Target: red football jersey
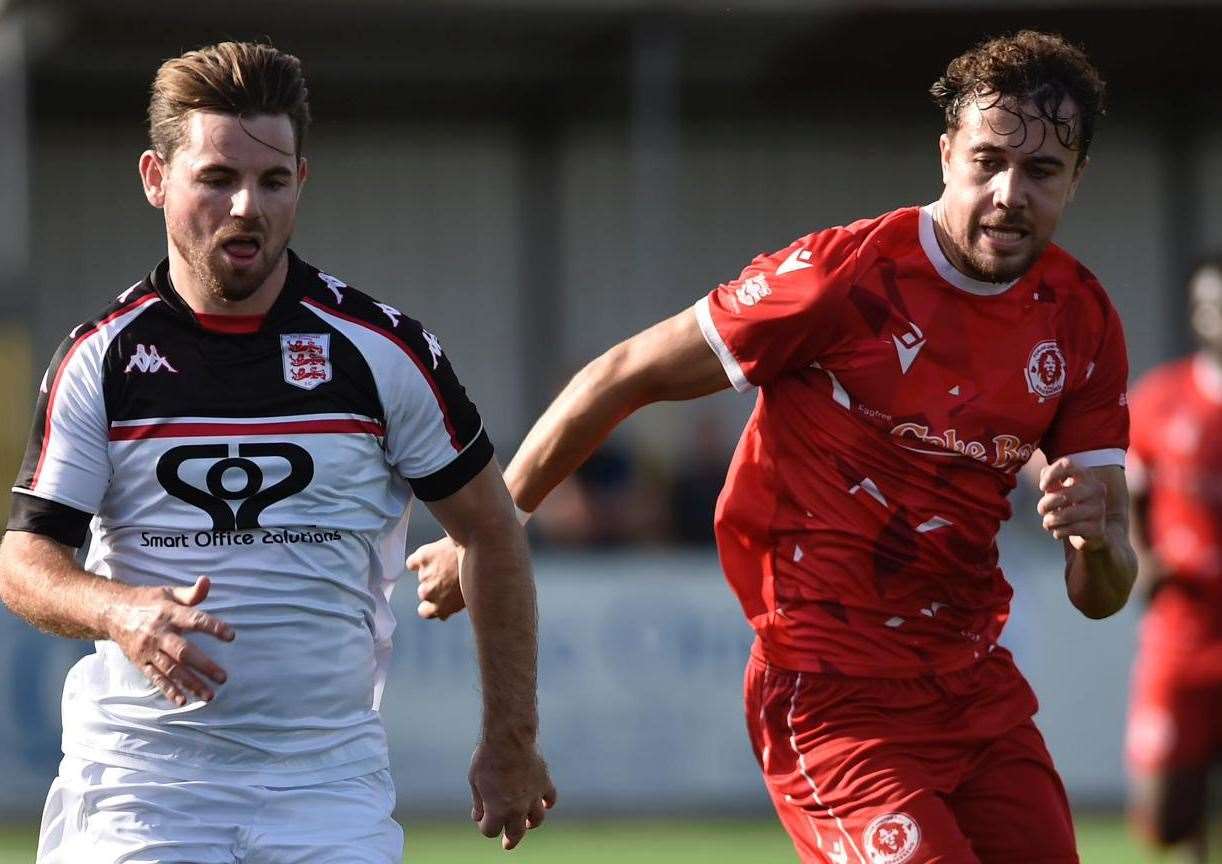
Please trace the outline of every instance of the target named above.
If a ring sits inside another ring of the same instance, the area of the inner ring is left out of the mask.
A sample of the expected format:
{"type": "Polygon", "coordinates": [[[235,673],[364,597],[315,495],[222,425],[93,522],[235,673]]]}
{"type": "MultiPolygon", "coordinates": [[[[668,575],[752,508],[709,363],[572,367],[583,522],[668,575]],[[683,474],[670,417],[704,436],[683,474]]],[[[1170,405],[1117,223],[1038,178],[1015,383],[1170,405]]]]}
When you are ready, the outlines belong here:
{"type": "Polygon", "coordinates": [[[1138,385],[1132,397],[1132,445],[1129,454],[1129,482],[1135,493],[1149,494],[1148,540],[1174,579],[1190,583],[1195,589],[1183,599],[1194,598],[1200,618],[1214,622],[1212,630],[1217,633],[1222,615],[1222,368],[1204,354],[1166,364],[1150,372],[1138,385]]]}
{"type": "Polygon", "coordinates": [[[764,660],[788,669],[899,678],[954,670],[992,651],[1008,614],[1011,590],[1001,574],[995,540],[1018,470],[1038,447],[1052,460],[1070,454],[1084,467],[1123,463],[1128,440],[1127,361],[1121,323],[1096,278],[1064,251],[1052,245],[1023,277],[1008,285],[975,282],[954,269],[939,248],[932,222],[933,204],[810,234],[776,254],[759,256],[735,281],[720,286],[695,305],[701,328],[737,390],[759,387],[756,406],[739,443],[718,504],[715,529],[723,568],[755,631],[764,660]]]}

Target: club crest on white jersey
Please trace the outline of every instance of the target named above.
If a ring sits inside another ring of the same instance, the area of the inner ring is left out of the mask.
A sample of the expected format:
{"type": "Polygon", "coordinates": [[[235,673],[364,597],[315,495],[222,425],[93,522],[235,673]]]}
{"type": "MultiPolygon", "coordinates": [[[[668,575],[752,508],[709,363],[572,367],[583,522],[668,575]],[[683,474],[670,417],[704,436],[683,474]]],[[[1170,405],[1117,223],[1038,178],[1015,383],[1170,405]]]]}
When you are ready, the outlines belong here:
{"type": "Polygon", "coordinates": [[[149,344],[146,349],[145,344],[137,344],[136,350],[130,358],[124,370],[126,374],[134,371],[144,373],[155,373],[163,369],[174,374],[178,371],[169,361],[168,359],[160,354],[155,344],[149,344]]]}
{"type": "Polygon", "coordinates": [[[330,347],[330,334],[281,334],[281,339],[284,380],[291,385],[307,390],[311,390],[322,384],[332,380],[333,372],[329,351],[330,347]]]}
{"type": "Polygon", "coordinates": [[[1059,394],[1063,389],[1067,375],[1065,358],[1058,345],[1054,340],[1045,340],[1037,344],[1032,350],[1024,372],[1030,393],[1036,394],[1043,400],[1059,394]]]}
{"type": "Polygon", "coordinates": [[[911,859],[920,844],[921,832],[915,820],[903,813],[890,813],[876,818],[869,823],[863,835],[864,848],[870,864],[903,864],[911,859]]]}

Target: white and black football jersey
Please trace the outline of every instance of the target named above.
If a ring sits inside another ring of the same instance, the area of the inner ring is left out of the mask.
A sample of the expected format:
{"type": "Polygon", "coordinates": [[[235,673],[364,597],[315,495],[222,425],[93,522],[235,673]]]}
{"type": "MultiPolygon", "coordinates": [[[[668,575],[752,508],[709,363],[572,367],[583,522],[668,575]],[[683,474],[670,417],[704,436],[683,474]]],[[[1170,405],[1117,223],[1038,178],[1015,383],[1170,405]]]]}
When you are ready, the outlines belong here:
{"type": "Polygon", "coordinates": [[[412,497],[439,500],[460,489],[492,459],[492,445],[437,339],[415,320],[301,261],[291,253],[286,286],[255,332],[219,332],[192,313],[170,285],[167,262],[120,296],[102,315],[75,328],[56,353],[41,387],[31,441],[14,492],[9,529],[33,531],[77,547],[93,532],[86,568],[133,585],[185,586],[204,573],[214,584],[202,608],[234,626],[234,642],[188,635],[229,673],[213,701],[174,706],[107,640],[69,672],[63,696],[64,753],[107,764],[152,770],[183,779],[226,778],[296,786],[363,774],[387,766],[385,737],[377,711],[394,622],[386,598],[403,571],[408,504],[412,497]]]}

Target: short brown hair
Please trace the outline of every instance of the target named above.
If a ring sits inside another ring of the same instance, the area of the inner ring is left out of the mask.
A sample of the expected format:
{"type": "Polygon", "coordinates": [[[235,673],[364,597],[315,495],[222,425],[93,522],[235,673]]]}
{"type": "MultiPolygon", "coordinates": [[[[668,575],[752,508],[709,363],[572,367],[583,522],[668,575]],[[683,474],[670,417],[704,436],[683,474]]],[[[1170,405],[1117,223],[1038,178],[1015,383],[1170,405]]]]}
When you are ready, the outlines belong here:
{"type": "Polygon", "coordinates": [[[1105,83],[1082,49],[1068,43],[1059,35],[1024,30],[1013,35],[994,38],[982,43],[951,61],[945,73],[929,88],[934,101],[945,110],[947,131],[954,132],[958,128],[963,107],[970,101],[985,97],[995,97],[993,104],[1003,99],[1031,100],[1042,118],[1053,126],[1060,141],[1068,148],[1077,150],[1079,164],[1085,158],[1093,138],[1096,119],[1104,114],[1105,83]],[[1078,122],[1058,112],[1065,96],[1071,96],[1078,109],[1078,122]]]}
{"type": "Polygon", "coordinates": [[[280,51],[268,44],[241,42],[223,42],[192,51],[164,62],[155,76],[148,110],[149,132],[152,148],[165,159],[170,159],[182,140],[186,115],[193,110],[207,110],[242,116],[262,114],[287,114],[293,126],[296,156],[300,156],[310,119],[307,89],[300,62],[295,56],[280,51]]]}

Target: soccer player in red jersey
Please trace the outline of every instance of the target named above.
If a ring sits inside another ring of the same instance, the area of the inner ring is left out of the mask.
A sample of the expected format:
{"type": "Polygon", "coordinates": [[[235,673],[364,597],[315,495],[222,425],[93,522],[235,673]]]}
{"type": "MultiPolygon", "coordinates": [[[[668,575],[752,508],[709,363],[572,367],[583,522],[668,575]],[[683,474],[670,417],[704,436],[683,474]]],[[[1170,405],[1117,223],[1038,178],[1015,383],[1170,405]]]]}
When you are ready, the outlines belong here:
{"type": "MultiPolygon", "coordinates": [[[[618,344],[578,373],[531,430],[505,475],[522,515],[530,511],[628,415],[651,402],[696,398],[731,386],[758,393],[719,500],[715,523],[720,562],[757,636],[746,671],[746,714],[750,737],[776,810],[803,861],[830,864],[1047,864],[1078,861],[1066,795],[1033,719],[1036,698],[999,640],[1012,593],[999,568],[995,538],[1018,470],[1039,447],[1050,461],[1040,478],[1043,527],[1065,545],[1068,598],[1089,618],[1107,617],[1125,605],[1137,566],[1128,538],[1126,354],[1120,321],[1098,281],[1050,238],[1082,178],[1104,85],[1084,54],[1055,35],[1024,32],[984,43],[954,60],[932,90],[948,121],[938,146],[945,190],[938,201],[810,234],[755,261],[692,307],[618,344]]],[[[454,546],[444,540],[418,549],[408,563],[420,576],[421,615],[442,617],[458,607],[454,546]]]]}
{"type": "Polygon", "coordinates": [[[1193,861],[1207,861],[1205,816],[1210,768],[1222,754],[1222,257],[1202,262],[1190,280],[1191,323],[1201,349],[1195,356],[1163,365],[1149,373],[1136,388],[1131,399],[1132,439],[1129,455],[1129,479],[1141,566],[1141,585],[1151,600],[1141,628],[1140,647],[1135,666],[1127,748],[1132,784],[1132,807],[1135,823],[1159,846],[1181,846],[1193,861]]]}

